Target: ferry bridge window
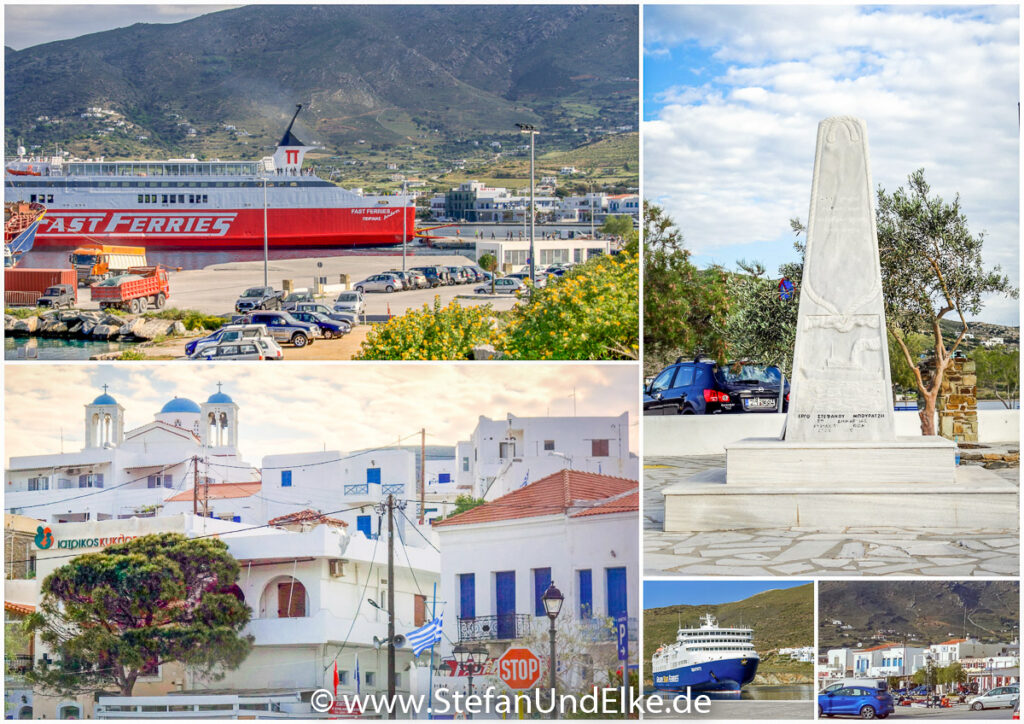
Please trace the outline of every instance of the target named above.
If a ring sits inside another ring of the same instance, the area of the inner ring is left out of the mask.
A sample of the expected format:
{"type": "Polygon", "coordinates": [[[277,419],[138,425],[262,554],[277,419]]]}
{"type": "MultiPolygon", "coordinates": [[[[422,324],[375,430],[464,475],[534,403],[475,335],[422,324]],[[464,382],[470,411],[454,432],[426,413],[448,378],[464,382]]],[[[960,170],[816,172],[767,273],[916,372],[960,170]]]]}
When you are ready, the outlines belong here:
{"type": "Polygon", "coordinates": [[[206,203],[208,202],[208,198],[206,194],[203,194],[202,197],[202,203],[206,203]]]}
{"type": "Polygon", "coordinates": [[[178,202],[180,203],[184,203],[184,194],[179,194],[178,197],[178,202]]]}
{"type": "Polygon", "coordinates": [[[170,194],[170,203],[176,203],[176,195],[174,194],[170,194]]]}

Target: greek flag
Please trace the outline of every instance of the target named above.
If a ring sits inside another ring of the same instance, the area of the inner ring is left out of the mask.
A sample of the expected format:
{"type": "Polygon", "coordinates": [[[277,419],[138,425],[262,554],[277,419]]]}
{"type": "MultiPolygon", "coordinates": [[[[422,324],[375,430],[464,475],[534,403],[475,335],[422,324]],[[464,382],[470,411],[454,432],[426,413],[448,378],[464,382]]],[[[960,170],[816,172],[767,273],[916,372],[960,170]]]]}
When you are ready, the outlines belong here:
{"type": "Polygon", "coordinates": [[[408,633],[406,637],[412,649],[414,656],[418,656],[424,650],[430,648],[436,643],[440,641],[442,634],[442,629],[443,611],[440,616],[434,619],[423,626],[415,630],[408,633]]]}

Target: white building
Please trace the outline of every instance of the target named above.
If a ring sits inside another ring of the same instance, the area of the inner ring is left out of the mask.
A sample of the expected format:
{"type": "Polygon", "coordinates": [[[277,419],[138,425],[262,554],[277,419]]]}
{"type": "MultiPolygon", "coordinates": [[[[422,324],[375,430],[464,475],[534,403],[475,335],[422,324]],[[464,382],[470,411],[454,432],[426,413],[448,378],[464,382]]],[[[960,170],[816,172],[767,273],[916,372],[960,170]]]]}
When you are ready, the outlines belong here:
{"type": "Polygon", "coordinates": [[[853,674],[857,676],[876,677],[899,676],[909,676],[924,665],[926,651],[923,647],[909,646],[898,644],[883,644],[853,652],[853,674]]]}
{"type": "MultiPolygon", "coordinates": [[[[611,248],[609,240],[592,239],[583,237],[547,239],[542,239],[538,233],[534,241],[534,248],[537,255],[537,266],[541,268],[552,264],[567,263],[582,263],[593,257],[608,254],[611,248]]],[[[476,259],[485,254],[492,254],[499,262],[499,270],[506,273],[528,270],[530,242],[528,238],[522,239],[483,239],[475,242],[476,259]]]]}
{"type": "Polygon", "coordinates": [[[49,522],[100,520],[157,514],[167,499],[193,487],[197,474],[201,483],[258,483],[257,471],[240,458],[237,446],[239,423],[238,408],[228,395],[218,390],[202,405],[178,396],[166,403],[151,422],[127,430],[125,409],[106,391],[84,407],[85,448],[77,452],[11,457],[7,473],[5,506],[9,512],[25,514],[49,522]]]}
{"type": "MultiPolygon", "coordinates": [[[[615,639],[607,621],[626,615],[632,624],[638,616],[639,567],[638,548],[638,484],[633,480],[563,469],[494,500],[434,524],[443,560],[439,598],[448,602],[444,619],[446,638],[453,642],[474,642],[487,644],[494,659],[507,647],[545,638],[549,624],[540,598],[553,582],[565,597],[556,625],[564,637],[587,640],[593,647],[593,673],[615,668],[615,639]]],[[[631,660],[635,661],[637,645],[630,645],[631,660]]],[[[587,678],[592,675],[574,671],[570,676],[587,678]]]]}
{"type": "Polygon", "coordinates": [[[520,417],[510,413],[505,420],[493,420],[481,415],[469,441],[457,443],[456,481],[459,486],[471,488],[475,497],[491,500],[564,468],[639,480],[639,460],[629,449],[629,415],[625,412],[615,417],[520,417]]]}
{"type": "MultiPolygon", "coordinates": [[[[214,534],[224,541],[241,568],[236,594],[252,609],[251,620],[241,634],[255,637],[252,651],[242,664],[219,681],[204,680],[182,665],[164,665],[136,685],[135,696],[160,697],[172,692],[175,704],[187,705],[191,697],[202,697],[214,693],[255,695],[297,693],[307,699],[312,690],[333,687],[333,663],[338,660],[339,693],[355,693],[357,660],[360,675],[359,688],[364,693],[386,691],[386,650],[376,642],[387,638],[387,559],[385,542],[352,533],[346,523],[308,510],[273,521],[273,527],[252,529],[242,524],[182,515],[50,525],[54,545],[38,554],[38,581],[69,560],[61,541],[88,541],[92,544],[74,549],[93,553],[114,538],[175,531],[190,537],[214,534]]],[[[432,548],[407,548],[397,539],[394,582],[396,632],[404,634],[428,621],[434,605],[433,590],[439,579],[439,556],[432,548]]],[[[46,718],[92,717],[93,697],[40,697],[37,691],[35,698],[36,715],[47,714],[46,718]]],[[[398,691],[409,691],[409,667],[414,659],[407,647],[397,651],[398,691]]],[[[35,649],[37,658],[47,651],[37,638],[35,649]]]]}
{"type": "Polygon", "coordinates": [[[972,638],[959,638],[948,640],[938,644],[934,644],[928,648],[937,666],[946,666],[956,661],[970,657],[975,658],[996,656],[1005,650],[1007,645],[996,643],[986,644],[972,638]]]}

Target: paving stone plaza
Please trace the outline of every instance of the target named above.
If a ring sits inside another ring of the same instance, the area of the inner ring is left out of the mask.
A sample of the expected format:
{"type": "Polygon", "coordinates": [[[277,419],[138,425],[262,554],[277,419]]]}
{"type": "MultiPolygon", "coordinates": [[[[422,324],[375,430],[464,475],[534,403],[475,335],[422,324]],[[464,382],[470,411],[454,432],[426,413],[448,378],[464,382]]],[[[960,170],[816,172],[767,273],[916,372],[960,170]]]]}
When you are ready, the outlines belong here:
{"type": "MultiPolygon", "coordinates": [[[[693,533],[664,533],[664,498],[661,490],[700,472],[725,466],[725,454],[681,457],[646,457],[644,475],[644,575],[745,576],[809,575],[818,576],[915,576],[946,577],[1016,575],[1019,570],[1019,541],[1016,531],[994,530],[956,531],[946,533],[910,527],[903,529],[872,527],[869,519],[824,530],[815,528],[749,529],[693,533]]],[[[994,469],[1000,477],[1019,486],[1018,466],[994,469]]],[[[1016,449],[1017,443],[991,446],[993,450],[1016,449]]]]}

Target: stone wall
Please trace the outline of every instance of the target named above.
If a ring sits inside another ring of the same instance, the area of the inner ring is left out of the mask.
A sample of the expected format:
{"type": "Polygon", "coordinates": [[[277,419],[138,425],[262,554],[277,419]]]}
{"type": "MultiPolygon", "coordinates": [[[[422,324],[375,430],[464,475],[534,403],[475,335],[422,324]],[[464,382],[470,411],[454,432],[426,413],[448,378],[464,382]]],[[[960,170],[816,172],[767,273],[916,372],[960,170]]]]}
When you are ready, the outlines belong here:
{"type": "MultiPolygon", "coordinates": [[[[959,357],[952,360],[946,370],[936,404],[939,421],[938,434],[949,439],[956,439],[962,442],[978,442],[977,383],[975,361],[959,357]]],[[[924,367],[931,368],[931,364],[924,367]]]]}

